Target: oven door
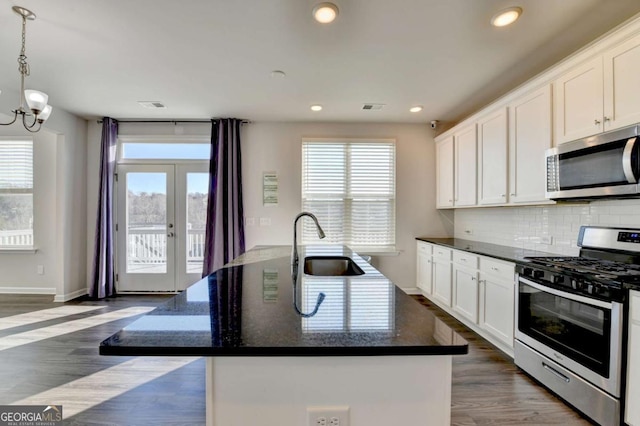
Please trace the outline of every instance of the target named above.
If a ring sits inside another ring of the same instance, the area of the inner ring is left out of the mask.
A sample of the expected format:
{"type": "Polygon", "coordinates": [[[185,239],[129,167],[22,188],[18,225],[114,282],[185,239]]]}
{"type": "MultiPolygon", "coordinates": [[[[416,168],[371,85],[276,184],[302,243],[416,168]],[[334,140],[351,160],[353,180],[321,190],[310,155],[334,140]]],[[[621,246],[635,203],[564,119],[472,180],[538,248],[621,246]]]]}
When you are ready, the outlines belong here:
{"type": "Polygon", "coordinates": [[[622,313],[621,304],[616,302],[606,302],[554,289],[519,276],[516,309],[516,339],[539,352],[614,396],[620,397],[621,346],[622,340],[622,313]]]}

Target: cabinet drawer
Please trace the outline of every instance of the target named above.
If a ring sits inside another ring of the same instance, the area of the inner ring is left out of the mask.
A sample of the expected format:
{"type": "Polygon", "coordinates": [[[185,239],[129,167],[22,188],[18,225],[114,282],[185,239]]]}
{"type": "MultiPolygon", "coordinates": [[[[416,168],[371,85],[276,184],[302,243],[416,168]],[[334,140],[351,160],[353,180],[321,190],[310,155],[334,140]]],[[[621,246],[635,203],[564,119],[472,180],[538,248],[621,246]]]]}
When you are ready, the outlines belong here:
{"type": "Polygon", "coordinates": [[[450,249],[444,248],[440,246],[436,246],[434,247],[433,248],[433,254],[434,258],[438,258],[438,259],[447,261],[451,261],[452,254],[452,250],[450,249]]]}
{"type": "Polygon", "coordinates": [[[457,251],[453,251],[453,262],[466,267],[474,269],[478,269],[478,256],[471,254],[467,252],[457,251]]]}
{"type": "Polygon", "coordinates": [[[631,291],[630,294],[631,295],[630,300],[630,310],[631,320],[635,322],[640,323],[640,291],[631,291]]]}
{"type": "Polygon", "coordinates": [[[504,262],[493,259],[481,257],[480,262],[480,271],[509,281],[514,281],[515,267],[513,263],[504,262]]]}
{"type": "Polygon", "coordinates": [[[427,255],[431,255],[432,253],[432,245],[424,242],[418,241],[417,243],[417,247],[418,253],[424,254],[427,255]]]}

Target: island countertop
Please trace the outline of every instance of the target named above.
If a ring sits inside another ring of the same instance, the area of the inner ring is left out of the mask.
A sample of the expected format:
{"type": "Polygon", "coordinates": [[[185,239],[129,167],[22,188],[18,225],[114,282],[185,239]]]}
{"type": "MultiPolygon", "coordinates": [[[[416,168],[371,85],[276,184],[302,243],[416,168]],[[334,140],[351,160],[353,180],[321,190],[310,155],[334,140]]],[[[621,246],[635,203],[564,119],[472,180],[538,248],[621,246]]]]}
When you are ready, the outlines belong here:
{"type": "Polygon", "coordinates": [[[300,265],[298,273],[292,278],[289,246],[268,246],[254,248],[219,270],[197,282],[158,308],[135,321],[100,344],[100,355],[200,356],[365,356],[388,355],[445,355],[464,354],[468,352],[468,343],[440,320],[427,308],[406,294],[372,266],[345,246],[312,245],[299,247],[300,265]],[[344,256],[352,258],[366,274],[357,276],[314,276],[303,273],[304,256],[344,256]],[[319,305],[316,314],[312,315],[321,292],[326,296],[319,305]]]}

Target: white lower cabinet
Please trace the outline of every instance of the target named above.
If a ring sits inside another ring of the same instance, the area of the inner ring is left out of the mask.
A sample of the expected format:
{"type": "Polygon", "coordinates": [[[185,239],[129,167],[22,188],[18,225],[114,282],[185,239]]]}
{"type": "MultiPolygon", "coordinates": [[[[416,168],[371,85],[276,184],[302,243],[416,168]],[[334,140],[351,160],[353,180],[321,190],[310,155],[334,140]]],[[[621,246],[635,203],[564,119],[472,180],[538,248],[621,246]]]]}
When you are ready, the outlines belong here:
{"type": "Polygon", "coordinates": [[[453,281],[452,285],[453,293],[452,307],[455,312],[473,323],[477,323],[478,319],[478,256],[465,252],[453,250],[453,281]]]}
{"type": "Polygon", "coordinates": [[[432,267],[432,245],[418,240],[417,245],[417,268],[416,272],[417,280],[417,287],[423,292],[430,295],[433,293],[432,282],[433,284],[432,267]]]}
{"type": "Polygon", "coordinates": [[[443,247],[438,245],[433,245],[432,270],[432,280],[433,298],[440,306],[449,307],[451,306],[452,293],[452,279],[451,262],[452,250],[443,247]]]}
{"type": "Polygon", "coordinates": [[[515,313],[514,312],[514,297],[515,285],[514,281],[504,281],[487,274],[480,273],[480,291],[481,309],[479,326],[511,347],[513,347],[515,313]]]}
{"type": "Polygon", "coordinates": [[[424,296],[430,299],[436,304],[509,355],[513,357],[513,347],[515,316],[515,264],[508,262],[459,250],[448,249],[435,244],[423,243],[431,246],[432,254],[431,263],[427,263],[426,257],[418,247],[418,285],[424,296]],[[419,277],[430,272],[431,281],[419,277]]]}
{"type": "Polygon", "coordinates": [[[637,401],[640,401],[640,291],[630,291],[630,298],[628,348],[627,385],[625,403],[625,412],[624,419],[627,424],[631,426],[640,426],[640,406],[637,401]]]}

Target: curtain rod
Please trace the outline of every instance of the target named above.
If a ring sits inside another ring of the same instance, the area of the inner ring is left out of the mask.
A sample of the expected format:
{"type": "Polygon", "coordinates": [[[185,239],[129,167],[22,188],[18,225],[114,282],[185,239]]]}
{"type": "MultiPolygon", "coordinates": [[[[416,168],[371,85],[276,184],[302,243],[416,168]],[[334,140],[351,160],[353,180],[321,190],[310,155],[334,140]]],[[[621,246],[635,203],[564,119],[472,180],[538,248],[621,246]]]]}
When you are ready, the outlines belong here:
{"type": "MultiPolygon", "coordinates": [[[[212,118],[214,119],[200,120],[125,120],[114,119],[120,123],[172,123],[176,124],[181,123],[209,123],[213,120],[218,120],[222,118],[212,118]]],[[[245,119],[240,119],[242,124],[250,124],[252,121],[245,119]]],[[[97,122],[98,124],[102,124],[103,120],[99,119],[97,122]]]]}

